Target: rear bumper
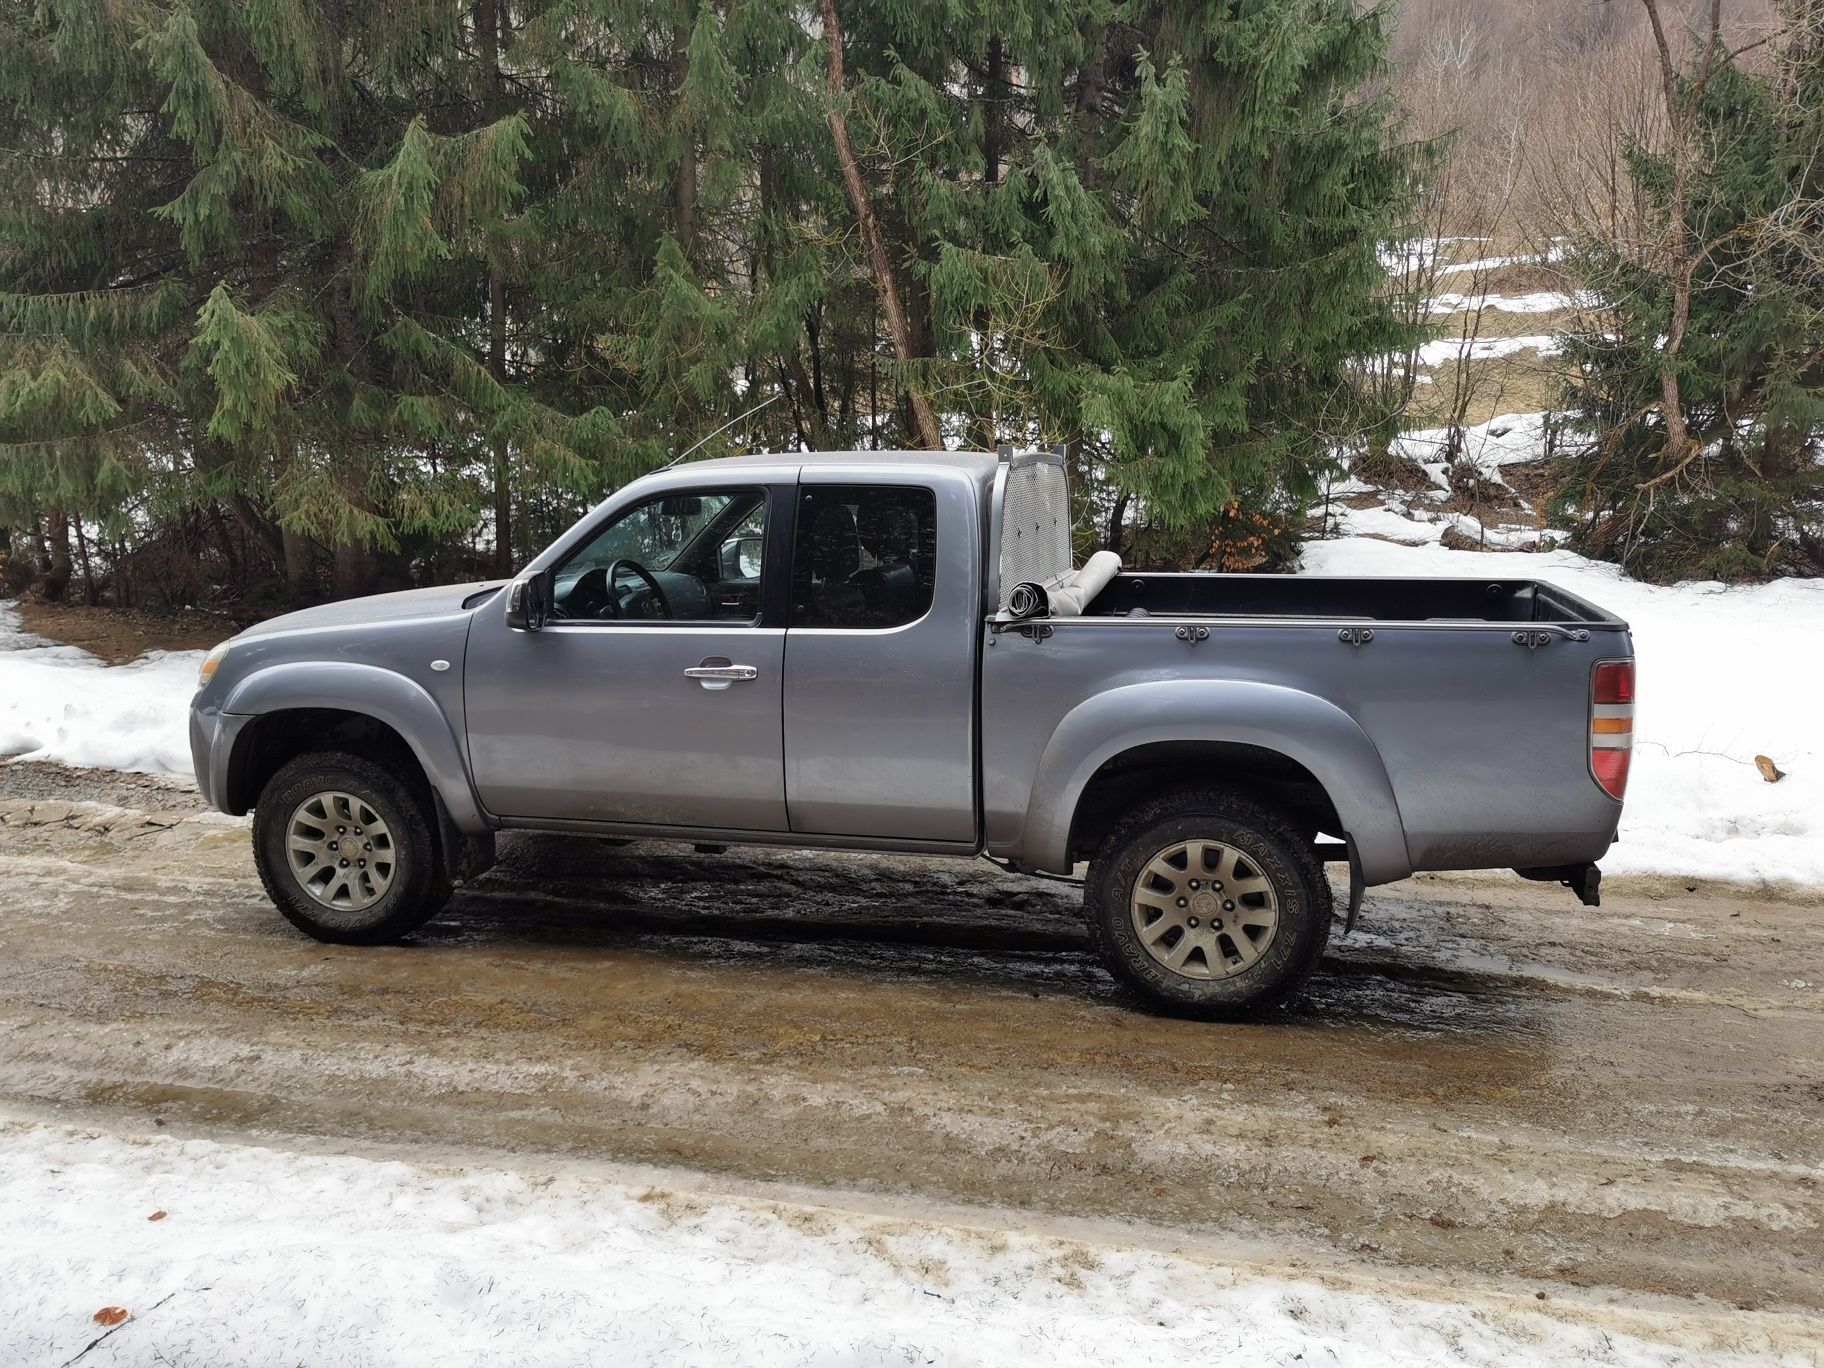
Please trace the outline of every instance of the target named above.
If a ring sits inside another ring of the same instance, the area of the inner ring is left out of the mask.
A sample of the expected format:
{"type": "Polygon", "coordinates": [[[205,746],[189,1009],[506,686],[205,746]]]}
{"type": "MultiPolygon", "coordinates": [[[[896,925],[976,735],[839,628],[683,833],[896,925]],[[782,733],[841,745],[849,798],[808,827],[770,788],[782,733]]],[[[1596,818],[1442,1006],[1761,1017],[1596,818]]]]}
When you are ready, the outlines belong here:
{"type": "Polygon", "coordinates": [[[1556,882],[1576,893],[1585,906],[1600,906],[1601,871],[1594,862],[1550,867],[1530,867],[1516,868],[1513,872],[1525,879],[1542,882],[1556,882]]]}

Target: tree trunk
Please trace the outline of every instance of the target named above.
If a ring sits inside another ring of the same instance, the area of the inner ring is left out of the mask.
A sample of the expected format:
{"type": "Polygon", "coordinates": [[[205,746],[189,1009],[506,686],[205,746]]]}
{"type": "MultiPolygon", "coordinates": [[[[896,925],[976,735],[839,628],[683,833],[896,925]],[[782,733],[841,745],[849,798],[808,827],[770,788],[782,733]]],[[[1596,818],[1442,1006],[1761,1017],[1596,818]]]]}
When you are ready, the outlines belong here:
{"type": "Polygon", "coordinates": [[[1129,491],[1124,490],[1118,496],[1110,515],[1105,542],[1105,548],[1121,556],[1124,549],[1123,532],[1131,495],[1129,491]]]}
{"type": "MultiPolygon", "coordinates": [[[[514,561],[512,534],[512,462],[510,449],[503,438],[492,443],[493,510],[495,539],[493,563],[496,576],[511,575],[514,561]]],[[[476,12],[477,37],[484,59],[485,90],[490,118],[499,116],[504,90],[501,63],[504,46],[505,17],[499,0],[479,0],[476,12]]],[[[488,367],[497,384],[506,385],[507,313],[506,283],[501,262],[491,255],[488,274],[488,367]]]]}
{"type": "Polygon", "coordinates": [[[114,579],[114,605],[118,608],[127,609],[133,606],[131,571],[131,561],[126,543],[124,539],[115,543],[113,551],[114,579]]]}
{"type": "Polygon", "coordinates": [[[281,526],[280,533],[284,577],[290,594],[294,599],[315,596],[309,543],[301,534],[281,526]]]}
{"type": "MultiPolygon", "coordinates": [[[[510,576],[513,566],[512,525],[512,466],[511,453],[505,439],[496,438],[493,445],[495,543],[494,566],[497,576],[510,576]]],[[[489,367],[497,383],[506,384],[506,357],[507,309],[504,277],[498,265],[492,265],[489,274],[489,367]]]]}
{"type": "MultiPolygon", "coordinates": [[[[328,303],[331,355],[354,377],[359,375],[359,361],[363,348],[353,295],[355,250],[346,229],[336,239],[330,253],[330,283],[328,303]]],[[[359,540],[349,540],[332,548],[331,595],[340,599],[373,593],[379,568],[371,547],[359,540]]],[[[364,514],[374,511],[365,463],[377,459],[350,433],[339,463],[338,479],[343,497],[350,507],[364,514]]]]}
{"type": "Polygon", "coordinates": [[[88,546],[80,517],[73,524],[79,563],[82,570],[84,585],[84,601],[90,606],[95,606],[99,600],[98,590],[88,546]]]}
{"type": "Polygon", "coordinates": [[[688,32],[682,17],[673,42],[671,65],[674,81],[679,89],[680,129],[680,147],[674,194],[677,240],[687,260],[694,260],[696,250],[699,183],[699,164],[696,146],[694,113],[683,102],[681,89],[688,72],[688,32]]]}
{"type": "Polygon", "coordinates": [[[373,592],[378,572],[378,564],[371,548],[360,542],[347,542],[335,547],[332,571],[332,596],[339,599],[364,596],[373,592]]]}
{"type": "Polygon", "coordinates": [[[999,184],[1005,134],[1005,109],[1007,89],[1005,79],[1005,62],[1002,39],[997,35],[989,40],[984,88],[983,131],[984,181],[990,185],[999,184]]]}
{"type": "Polygon", "coordinates": [[[234,542],[230,528],[219,503],[212,502],[207,506],[210,525],[221,547],[228,573],[230,583],[245,584],[245,575],[241,556],[234,542]]]}
{"type": "MultiPolygon", "coordinates": [[[[1697,93],[1682,90],[1657,0],[1643,0],[1657,52],[1664,103],[1669,126],[1672,179],[1667,209],[1666,269],[1672,288],[1672,309],[1665,343],[1661,350],[1659,370],[1661,411],[1666,435],[1664,458],[1667,469],[1650,483],[1656,483],[1682,471],[1695,457],[1683,410],[1678,365],[1682,344],[1689,327],[1695,269],[1686,221],[1692,165],[1696,153],[1694,133],[1697,93]]],[[[1702,81],[1707,83],[1720,49],[1720,10],[1713,4],[1702,81]]]]}
{"type": "Polygon", "coordinates": [[[0,593],[15,596],[29,587],[36,577],[38,564],[27,555],[27,534],[23,529],[0,524],[0,567],[0,593]]]}
{"type": "MultiPolygon", "coordinates": [[[[870,270],[897,357],[904,364],[919,356],[882,229],[851,142],[843,108],[845,89],[841,30],[833,0],[820,0],[825,41],[828,45],[828,120],[844,185],[870,264],[870,270]]],[[[930,399],[910,382],[905,391],[913,439],[924,449],[942,450],[945,443],[930,399]]]]}
{"type": "Polygon", "coordinates": [[[49,553],[41,589],[43,597],[48,601],[61,601],[65,596],[71,576],[70,528],[68,516],[60,509],[47,510],[49,553]]]}
{"type": "MultiPolygon", "coordinates": [[[[997,34],[988,41],[983,89],[983,176],[986,186],[999,184],[1005,134],[1005,110],[1007,89],[1005,79],[1005,59],[1002,39],[997,34]]],[[[976,444],[981,450],[993,451],[997,447],[998,431],[995,415],[992,410],[977,415],[974,423],[976,444]]],[[[985,316],[978,316],[976,330],[980,340],[977,347],[979,359],[985,370],[987,364],[990,332],[985,316]]]]}

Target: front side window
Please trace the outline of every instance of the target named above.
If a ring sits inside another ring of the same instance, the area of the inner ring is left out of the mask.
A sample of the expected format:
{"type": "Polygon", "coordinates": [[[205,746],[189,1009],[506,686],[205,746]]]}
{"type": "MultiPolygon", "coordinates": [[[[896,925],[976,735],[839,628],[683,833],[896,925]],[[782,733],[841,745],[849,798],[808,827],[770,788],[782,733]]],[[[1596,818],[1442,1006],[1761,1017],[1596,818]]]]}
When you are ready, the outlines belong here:
{"type": "Polygon", "coordinates": [[[889,628],[913,622],[930,610],[936,566],[936,497],[930,489],[899,486],[816,486],[800,493],[793,554],[792,627],[889,628]]]}
{"type": "Polygon", "coordinates": [[[767,503],[765,492],[756,488],[667,494],[642,502],[618,515],[557,569],[553,618],[577,621],[700,621],[753,622],[758,618],[767,503]]]}

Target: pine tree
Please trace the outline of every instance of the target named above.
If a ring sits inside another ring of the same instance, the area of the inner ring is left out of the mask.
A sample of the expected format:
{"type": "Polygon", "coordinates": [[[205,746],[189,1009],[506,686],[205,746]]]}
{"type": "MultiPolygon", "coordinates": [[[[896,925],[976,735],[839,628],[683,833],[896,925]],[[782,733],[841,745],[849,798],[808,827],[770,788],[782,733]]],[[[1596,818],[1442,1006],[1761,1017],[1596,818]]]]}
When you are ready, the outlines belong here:
{"type": "MultiPolygon", "coordinates": [[[[1678,280],[1659,254],[1601,239],[1577,243],[1568,264],[1583,287],[1609,301],[1611,318],[1603,334],[1575,338],[1567,352],[1580,370],[1566,407],[1588,440],[1565,459],[1554,511],[1575,529],[1578,549],[1615,560],[1644,578],[1746,580],[1824,570],[1824,275],[1817,243],[1824,224],[1824,130],[1815,114],[1824,85],[1824,62],[1801,24],[1776,73],[1753,74],[1728,61],[1678,84],[1692,111],[1690,173],[1683,191],[1684,237],[1693,247],[1689,309],[1673,359],[1679,433],[1669,433],[1663,380],[1678,280]]],[[[1626,166],[1660,222],[1655,237],[1664,240],[1675,200],[1672,150],[1633,147],[1626,166]]]]}
{"type": "Polygon", "coordinates": [[[174,527],[219,541],[224,562],[247,540],[299,583],[330,561],[338,593],[390,580],[505,569],[609,489],[729,424],[706,448],[898,447],[1066,439],[1107,537],[1156,560],[1207,560],[1223,529],[1300,505],[1339,428],[1362,420],[1346,363],[1388,349],[1398,330],[1381,297],[1376,242],[1395,234],[1410,195],[1416,154],[1395,147],[1387,104],[1372,92],[1385,45],[1378,18],[1343,0],[1047,5],[1031,0],[885,5],[764,0],[50,0],[0,19],[0,518],[48,545],[73,515],[140,539],[174,527]]]}
{"type": "Polygon", "coordinates": [[[973,437],[1068,439],[1116,544],[1130,515],[1155,533],[1144,555],[1207,560],[1220,522],[1240,505],[1302,515],[1336,435],[1366,422],[1347,363],[1398,346],[1405,330],[1388,309],[1377,248],[1405,222],[1424,150],[1396,146],[1386,99],[1367,92],[1383,70],[1385,39],[1378,15],[1341,0],[1241,3],[856,7],[844,28],[867,76],[854,82],[861,123],[880,132],[873,167],[909,268],[907,294],[922,357],[906,366],[973,437]]]}
{"type": "Polygon", "coordinates": [[[502,96],[492,47],[475,41],[477,12],[410,2],[358,6],[302,0],[183,0],[171,5],[67,0],[12,17],[0,91],[5,96],[4,179],[12,212],[0,231],[1,439],[11,444],[3,483],[10,517],[53,500],[116,519],[146,512],[119,506],[123,489],[155,487],[166,509],[226,500],[275,547],[287,533],[331,548],[341,593],[373,586],[376,552],[396,556],[472,525],[483,493],[477,474],[503,446],[532,453],[584,490],[615,426],[602,415],[571,416],[510,383],[488,333],[489,265],[526,249],[529,215],[520,174],[533,136],[531,116],[502,96]]]}

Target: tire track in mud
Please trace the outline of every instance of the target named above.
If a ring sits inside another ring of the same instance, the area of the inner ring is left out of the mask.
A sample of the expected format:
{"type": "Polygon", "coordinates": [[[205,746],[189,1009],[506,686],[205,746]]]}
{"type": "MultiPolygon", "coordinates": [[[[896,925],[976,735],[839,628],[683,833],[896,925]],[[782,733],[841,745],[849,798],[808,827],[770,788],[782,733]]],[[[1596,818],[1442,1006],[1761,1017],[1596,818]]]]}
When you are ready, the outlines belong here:
{"type": "Polygon", "coordinates": [[[1818,910],[1750,896],[1611,897],[1603,910],[1580,909],[1560,890],[1441,879],[1374,891],[1360,936],[1339,941],[1302,1000],[1267,1026],[1213,1026],[1146,1015],[1087,956],[1075,892],[953,862],[781,852],[703,857],[545,836],[503,839],[503,861],[406,947],[352,951],[299,938],[263,902],[241,831],[173,801],[157,823],[0,799],[0,1097],[15,1105],[221,1135],[306,1136],[347,1144],[632,1161],[1077,1217],[1111,1218],[1256,1244],[1293,1257],[1714,1298],[1741,1306],[1824,1308],[1824,1016],[1818,910]]]}

